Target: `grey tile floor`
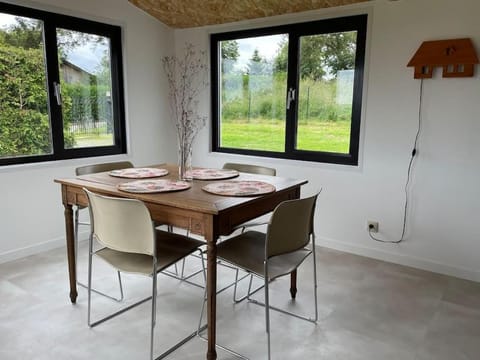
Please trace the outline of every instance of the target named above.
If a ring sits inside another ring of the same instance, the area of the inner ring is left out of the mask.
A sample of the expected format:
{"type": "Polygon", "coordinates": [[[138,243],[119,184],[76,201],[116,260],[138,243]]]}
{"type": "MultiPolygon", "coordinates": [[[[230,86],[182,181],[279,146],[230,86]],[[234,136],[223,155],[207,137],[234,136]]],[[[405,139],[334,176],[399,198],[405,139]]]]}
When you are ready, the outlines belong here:
{"type": "MultiPolygon", "coordinates": [[[[319,320],[317,325],[276,313],[271,314],[273,359],[378,360],[480,360],[480,284],[318,247],[317,258],[319,320]]],[[[86,291],[80,287],[77,305],[72,305],[69,300],[66,258],[64,248],[51,251],[0,265],[0,359],[148,359],[150,303],[146,303],[93,329],[86,325],[86,291]]],[[[159,279],[155,352],[159,353],[196,328],[204,290],[161,275],[159,279]]],[[[217,335],[219,342],[253,359],[266,359],[263,308],[246,302],[233,306],[231,299],[232,292],[228,290],[218,296],[217,335]]],[[[294,304],[289,298],[287,278],[275,281],[272,285],[272,303],[310,314],[313,309],[311,263],[307,263],[299,270],[299,294],[294,304]]],[[[124,275],[127,303],[148,295],[150,290],[149,279],[124,275]]],[[[196,337],[167,359],[205,359],[206,343],[196,337]]],[[[117,291],[114,272],[98,260],[95,264],[95,285],[113,294],[117,291]]],[[[117,308],[118,304],[98,296],[93,296],[94,316],[99,316],[117,308]]],[[[86,280],[86,243],[80,247],[79,278],[86,280]]],[[[233,273],[222,267],[219,271],[219,283],[223,284],[232,279],[233,273]]],[[[225,351],[218,350],[218,359],[235,359],[225,351]]],[[[198,263],[188,262],[187,267],[194,268],[198,263]]]]}

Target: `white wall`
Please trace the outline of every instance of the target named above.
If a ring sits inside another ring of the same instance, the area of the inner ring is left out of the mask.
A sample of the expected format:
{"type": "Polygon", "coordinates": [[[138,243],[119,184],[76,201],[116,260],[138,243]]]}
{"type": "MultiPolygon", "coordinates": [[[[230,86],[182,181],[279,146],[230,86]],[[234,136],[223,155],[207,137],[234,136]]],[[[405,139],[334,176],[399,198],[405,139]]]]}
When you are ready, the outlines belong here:
{"type": "Polygon", "coordinates": [[[60,185],[53,183],[54,178],[65,178],[73,176],[75,167],[88,163],[124,160],[131,160],[134,164],[143,165],[176,160],[174,129],[169,120],[169,110],[164,75],[161,65],[161,57],[173,53],[173,31],[126,1],[110,0],[42,0],[38,1],[13,1],[13,3],[104,22],[122,26],[124,31],[123,38],[126,110],[128,133],[128,155],[81,159],[39,164],[0,167],[0,262],[7,261],[52,247],[64,245],[65,230],[61,200],[60,185]]]}
{"type": "MultiPolygon", "coordinates": [[[[208,50],[208,33],[219,32],[361,13],[369,13],[369,28],[364,113],[362,120],[362,138],[359,167],[340,166],[316,163],[210,153],[210,126],[203,130],[194,149],[194,164],[220,166],[227,161],[249,162],[277,167],[278,175],[309,179],[305,193],[311,193],[320,187],[324,189],[319,201],[316,219],[316,232],[322,245],[386,260],[480,281],[480,227],[478,219],[480,212],[480,140],[480,95],[479,66],[475,77],[463,79],[443,79],[437,70],[433,79],[424,81],[423,112],[423,124],[418,147],[418,156],[414,166],[407,236],[406,240],[398,245],[377,243],[369,239],[366,229],[366,219],[377,220],[380,224],[380,237],[397,240],[401,235],[406,171],[417,126],[420,80],[413,80],[413,69],[405,66],[423,41],[428,40],[469,37],[480,50],[480,28],[477,21],[480,8],[479,0],[402,0],[394,2],[379,0],[365,5],[351,6],[334,10],[326,10],[205,28],[175,31],[176,50],[181,49],[186,40],[208,50]]],[[[209,99],[206,93],[203,111],[209,113],[209,99]]]]}
{"type": "MultiPolygon", "coordinates": [[[[401,0],[393,2],[379,0],[363,5],[286,16],[207,28],[172,31],[124,1],[110,0],[43,0],[20,3],[59,12],[122,25],[124,29],[124,53],[126,81],[127,119],[129,130],[129,155],[0,168],[0,262],[48,248],[64,244],[63,208],[60,203],[60,187],[52,182],[54,178],[72,176],[76,166],[93,162],[128,159],[140,165],[176,159],[174,131],[168,120],[167,89],[160,61],[162,56],[173,51],[173,35],[175,47],[180,50],[187,40],[208,50],[208,33],[369,12],[369,29],[364,112],[359,166],[355,167],[210,153],[210,123],[202,132],[195,146],[194,163],[206,166],[220,166],[227,161],[247,162],[275,166],[279,175],[310,179],[303,193],[311,193],[320,187],[324,189],[319,201],[316,219],[316,231],[320,244],[369,256],[480,281],[480,228],[479,223],[480,143],[477,139],[480,133],[480,88],[479,75],[468,79],[443,79],[437,71],[433,79],[424,81],[423,120],[418,157],[414,166],[407,238],[401,245],[380,244],[370,240],[365,230],[367,219],[380,221],[380,237],[397,240],[401,233],[404,186],[406,171],[416,129],[420,81],[413,79],[413,70],[405,66],[423,40],[468,37],[480,48],[480,28],[476,19],[480,11],[480,2],[473,0],[454,2],[447,0],[401,0]]],[[[205,92],[202,110],[209,114],[209,94],[205,92]]]]}

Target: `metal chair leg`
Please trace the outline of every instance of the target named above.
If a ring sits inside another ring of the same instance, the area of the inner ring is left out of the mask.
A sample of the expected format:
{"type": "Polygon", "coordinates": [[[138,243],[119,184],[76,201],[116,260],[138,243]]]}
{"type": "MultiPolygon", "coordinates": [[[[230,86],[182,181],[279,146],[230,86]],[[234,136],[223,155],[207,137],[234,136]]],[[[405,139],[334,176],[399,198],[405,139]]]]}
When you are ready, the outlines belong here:
{"type": "Polygon", "coordinates": [[[150,359],[153,360],[154,335],[154,330],[156,322],[156,311],[157,289],[157,276],[156,257],[153,264],[152,283],[152,304],[151,325],[151,329],[150,350],[150,359]]]}
{"type": "Polygon", "coordinates": [[[272,359],[271,358],[271,349],[270,328],[270,316],[269,309],[270,311],[269,300],[269,283],[267,274],[266,273],[264,287],[265,285],[265,305],[266,303],[265,310],[266,329],[267,337],[267,346],[268,360],[272,359]]]}
{"type": "Polygon", "coordinates": [[[313,266],[313,271],[314,291],[315,319],[314,317],[315,322],[318,321],[318,285],[317,281],[316,262],[316,256],[315,239],[315,235],[313,232],[312,237],[312,246],[313,266]]]}

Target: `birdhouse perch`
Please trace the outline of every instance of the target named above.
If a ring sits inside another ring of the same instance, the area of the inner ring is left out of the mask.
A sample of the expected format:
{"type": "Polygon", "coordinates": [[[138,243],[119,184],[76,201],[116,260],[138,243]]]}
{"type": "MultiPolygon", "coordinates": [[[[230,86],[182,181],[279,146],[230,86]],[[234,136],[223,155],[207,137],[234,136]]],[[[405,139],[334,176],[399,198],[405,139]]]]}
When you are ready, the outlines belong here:
{"type": "Polygon", "coordinates": [[[471,40],[468,37],[463,39],[458,39],[431,41],[424,41],[406,66],[410,67],[414,67],[414,79],[428,78],[432,78],[434,67],[443,67],[443,78],[456,77],[472,77],[474,74],[474,67],[479,61],[471,40]]]}

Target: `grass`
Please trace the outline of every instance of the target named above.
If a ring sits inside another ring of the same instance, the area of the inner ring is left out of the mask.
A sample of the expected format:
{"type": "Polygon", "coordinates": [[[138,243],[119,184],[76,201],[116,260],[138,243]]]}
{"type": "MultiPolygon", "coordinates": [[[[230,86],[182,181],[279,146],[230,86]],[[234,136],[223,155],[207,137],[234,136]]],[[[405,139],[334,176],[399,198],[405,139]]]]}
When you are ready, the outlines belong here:
{"type": "MultiPolygon", "coordinates": [[[[241,121],[224,121],[221,126],[222,138],[222,147],[280,152],[284,152],[285,126],[284,121],[267,119],[252,119],[249,123],[245,120],[241,121]]],[[[301,123],[298,129],[297,144],[297,149],[302,150],[319,151],[339,153],[348,153],[349,149],[350,133],[350,121],[327,121],[311,120],[307,123],[301,123]]],[[[87,147],[104,146],[113,145],[113,139],[111,134],[102,134],[100,135],[91,134],[87,135],[75,135],[76,148],[87,147]]]]}
{"type": "Polygon", "coordinates": [[[75,143],[74,148],[92,147],[103,146],[109,146],[113,145],[114,140],[112,134],[84,134],[80,135],[76,134],[75,137],[75,143]]]}
{"type": "MultiPolygon", "coordinates": [[[[221,146],[234,148],[280,152],[284,152],[285,127],[285,123],[282,121],[266,119],[254,119],[249,122],[245,121],[223,122],[221,126],[221,146]]],[[[311,120],[308,124],[304,123],[299,125],[297,136],[297,149],[302,150],[321,151],[339,153],[349,153],[350,129],[350,121],[315,121],[311,120]]]]}

